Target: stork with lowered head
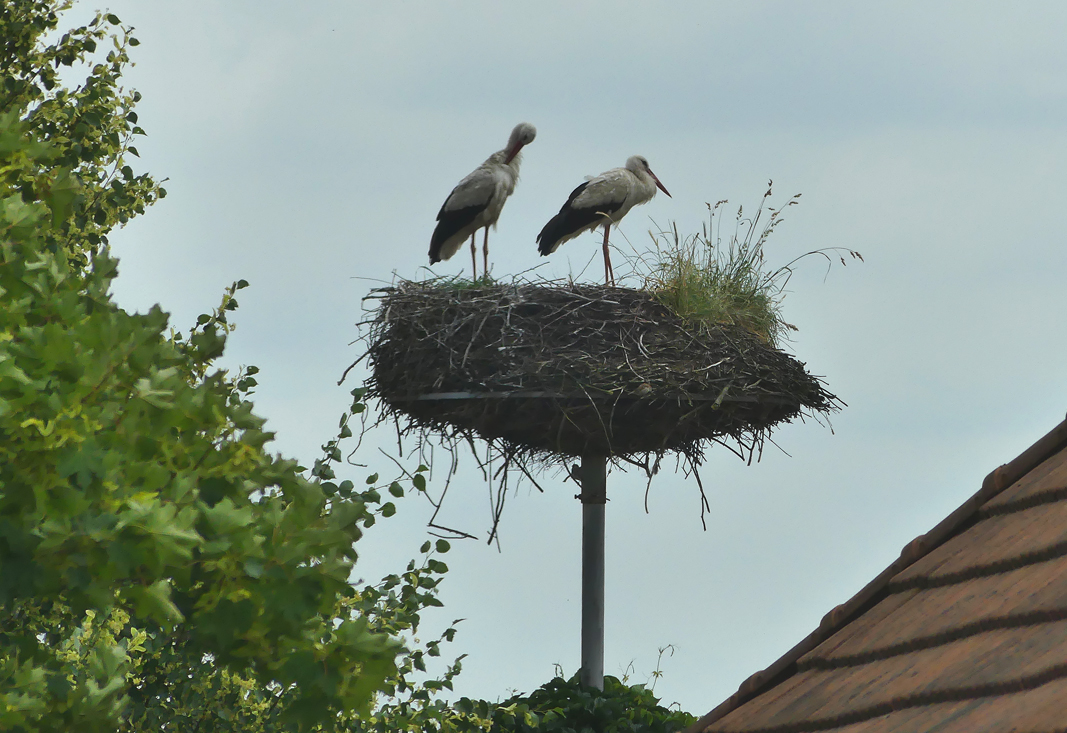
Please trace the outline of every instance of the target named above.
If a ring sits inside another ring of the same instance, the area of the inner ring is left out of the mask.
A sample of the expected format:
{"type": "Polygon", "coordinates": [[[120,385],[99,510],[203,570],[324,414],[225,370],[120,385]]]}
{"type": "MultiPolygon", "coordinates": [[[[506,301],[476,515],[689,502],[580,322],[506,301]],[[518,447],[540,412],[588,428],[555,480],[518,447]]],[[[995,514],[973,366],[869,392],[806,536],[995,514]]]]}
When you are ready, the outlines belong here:
{"type": "Polygon", "coordinates": [[[485,228],[483,244],[483,271],[488,276],[488,229],[495,226],[506,200],[513,192],[519,177],[522,148],[534,140],[537,131],[533,125],[523,122],[514,127],[505,147],[494,153],[482,164],[458,183],[446,199],[437,216],[437,224],[431,239],[429,254],[431,264],[451,258],[469,236],[471,241],[472,279],[477,279],[475,234],[480,229],[485,228]]]}

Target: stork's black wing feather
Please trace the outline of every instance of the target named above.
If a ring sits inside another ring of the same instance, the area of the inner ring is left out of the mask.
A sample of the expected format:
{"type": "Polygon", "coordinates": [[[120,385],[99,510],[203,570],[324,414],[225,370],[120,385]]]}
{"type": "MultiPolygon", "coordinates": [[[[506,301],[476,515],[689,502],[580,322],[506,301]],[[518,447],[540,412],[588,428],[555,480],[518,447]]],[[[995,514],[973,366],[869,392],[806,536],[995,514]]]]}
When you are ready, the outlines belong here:
{"type": "Polygon", "coordinates": [[[545,256],[552,252],[559,241],[604,220],[604,214],[610,215],[621,208],[623,201],[611,202],[606,205],[594,207],[577,208],[572,205],[574,201],[586,188],[591,182],[587,181],[574,189],[561,209],[543,228],[537,238],[540,255],[545,256]]]}
{"type": "Polygon", "coordinates": [[[560,213],[571,206],[573,201],[590,185],[590,181],[585,181],[574,189],[570,194],[567,200],[560,210],[560,213]]]}
{"type": "Polygon", "coordinates": [[[437,217],[438,223],[432,235],[429,254],[431,264],[441,261],[440,254],[443,244],[459,231],[473,223],[478,215],[485,209],[484,204],[446,211],[443,206],[437,217]]]}
{"type": "Polygon", "coordinates": [[[431,264],[440,261],[442,250],[462,230],[469,229],[492,202],[495,196],[501,193],[492,171],[483,165],[473,171],[460,181],[445,200],[437,216],[437,225],[431,239],[431,244],[429,253],[431,264]]]}

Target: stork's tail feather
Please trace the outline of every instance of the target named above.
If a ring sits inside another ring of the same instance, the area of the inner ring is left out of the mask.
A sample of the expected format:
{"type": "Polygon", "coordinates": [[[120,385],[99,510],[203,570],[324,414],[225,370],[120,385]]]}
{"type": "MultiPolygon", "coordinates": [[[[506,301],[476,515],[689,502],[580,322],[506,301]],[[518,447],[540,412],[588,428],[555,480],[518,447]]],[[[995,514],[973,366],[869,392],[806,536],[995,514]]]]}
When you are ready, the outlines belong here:
{"type": "Polygon", "coordinates": [[[555,250],[559,243],[568,233],[564,225],[565,215],[561,212],[548,221],[537,237],[537,242],[539,247],[539,251],[542,256],[546,256],[555,250]]]}
{"type": "Polygon", "coordinates": [[[431,265],[441,261],[450,257],[452,253],[442,250],[444,249],[448,239],[447,231],[440,224],[436,227],[431,239],[430,247],[428,252],[431,265]]]}

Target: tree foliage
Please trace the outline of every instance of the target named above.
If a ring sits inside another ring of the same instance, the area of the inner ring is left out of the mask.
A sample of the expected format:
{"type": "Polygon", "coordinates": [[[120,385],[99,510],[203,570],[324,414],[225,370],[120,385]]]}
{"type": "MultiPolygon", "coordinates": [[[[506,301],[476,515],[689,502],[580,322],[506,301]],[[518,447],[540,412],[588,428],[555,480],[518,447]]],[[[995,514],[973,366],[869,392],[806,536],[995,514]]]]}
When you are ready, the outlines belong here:
{"type": "MultiPolygon", "coordinates": [[[[400,643],[380,612],[372,615],[349,581],[363,529],[396,509],[378,498],[374,480],[358,492],[350,481],[335,483],[331,465],[341,458],[335,440],[308,476],[298,462],[271,455],[264,448],[272,436],[251,409],[254,367],[233,376],[213,365],[224,349],[239,282],[228,291],[218,309],[201,317],[187,336],[172,332],[162,309],[130,314],[109,295],[118,265],[105,246],[110,229],[142,211],[164,193],[148,175],[135,175],[125,161],[135,150],[137,96],[118,87],[128,48],[137,41],[114,15],[97,15],[89,24],[61,34],[55,32],[64,3],[18,1],[0,5],[0,286],[0,728],[7,730],[99,730],[184,728],[191,712],[203,731],[211,696],[241,698],[241,714],[260,714],[251,699],[288,727],[333,726],[339,716],[367,709],[378,690],[396,678],[400,643]],[[62,82],[80,69],[88,76],[71,89],[62,82]]],[[[363,407],[358,398],[341,423],[341,438],[351,434],[346,420],[363,407]]],[[[436,571],[423,568],[416,582],[424,592],[436,571]]]]}
{"type": "MultiPolygon", "coordinates": [[[[124,224],[167,193],[149,174],[135,173],[127,161],[140,154],[132,141],[144,134],[133,106],[141,99],[139,92],[123,90],[120,85],[123,71],[129,60],[129,48],[139,45],[131,27],[122,25],[114,14],[97,14],[87,23],[58,34],[59,15],[73,4],[54,0],[14,0],[0,5],[0,110],[17,113],[25,122],[27,133],[49,146],[51,167],[69,172],[71,179],[83,184],[81,205],[58,215],[48,230],[40,234],[47,241],[63,243],[74,263],[85,264],[91,254],[107,243],[107,233],[116,225],[124,224]],[[72,86],[64,82],[83,74],[84,79],[72,86]]],[[[8,183],[28,195],[34,182],[26,170],[8,183]]]]}
{"type": "MultiPolygon", "coordinates": [[[[459,700],[454,707],[459,712],[483,713],[490,723],[488,730],[497,733],[671,733],[682,730],[695,722],[695,718],[687,713],[662,707],[651,691],[642,685],[628,686],[613,676],[604,676],[604,691],[581,686],[576,675],[568,680],[557,677],[528,695],[517,695],[500,704],[487,706],[482,702],[459,700]]],[[[474,733],[478,728],[470,725],[456,728],[463,733],[474,733]]]]}

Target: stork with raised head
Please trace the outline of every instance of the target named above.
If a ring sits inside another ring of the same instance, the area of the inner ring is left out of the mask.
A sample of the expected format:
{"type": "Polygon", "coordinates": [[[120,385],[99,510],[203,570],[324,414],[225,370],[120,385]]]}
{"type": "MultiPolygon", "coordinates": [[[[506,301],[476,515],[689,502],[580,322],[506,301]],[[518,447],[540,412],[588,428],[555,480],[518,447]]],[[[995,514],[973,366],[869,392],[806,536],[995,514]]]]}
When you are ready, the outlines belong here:
{"type": "Polygon", "coordinates": [[[540,255],[545,256],[555,251],[562,244],[586,231],[594,230],[599,226],[604,225],[603,252],[606,284],[615,284],[609,254],[608,238],[611,225],[616,225],[634,206],[645,203],[655,197],[657,187],[670,197],[668,191],[650,169],[647,159],[637,154],[629,158],[624,167],[612,169],[588,180],[574,189],[558,214],[548,221],[537,237],[540,255]]]}
{"type": "Polygon", "coordinates": [[[431,238],[429,256],[431,264],[451,258],[469,235],[471,241],[472,279],[477,279],[475,233],[484,226],[485,232],[483,244],[484,271],[488,276],[488,229],[495,226],[506,200],[513,192],[519,177],[522,148],[534,140],[537,131],[533,125],[524,122],[517,125],[512,131],[506,147],[494,153],[482,164],[459,182],[446,199],[437,216],[437,225],[431,238]]]}

